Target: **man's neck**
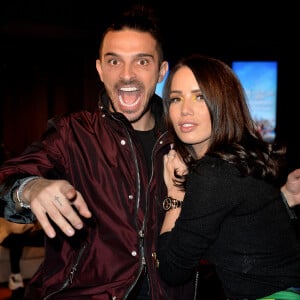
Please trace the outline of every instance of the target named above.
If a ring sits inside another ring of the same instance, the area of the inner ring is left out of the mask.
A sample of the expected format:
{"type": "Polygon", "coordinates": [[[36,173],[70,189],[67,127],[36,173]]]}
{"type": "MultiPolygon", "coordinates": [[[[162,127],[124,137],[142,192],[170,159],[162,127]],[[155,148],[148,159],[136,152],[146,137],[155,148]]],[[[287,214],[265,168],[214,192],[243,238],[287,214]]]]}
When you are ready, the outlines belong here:
{"type": "Polygon", "coordinates": [[[154,128],[155,124],[155,119],[152,113],[148,113],[144,115],[143,114],[142,118],[135,122],[133,122],[131,123],[134,129],[140,131],[149,131],[154,128]]]}

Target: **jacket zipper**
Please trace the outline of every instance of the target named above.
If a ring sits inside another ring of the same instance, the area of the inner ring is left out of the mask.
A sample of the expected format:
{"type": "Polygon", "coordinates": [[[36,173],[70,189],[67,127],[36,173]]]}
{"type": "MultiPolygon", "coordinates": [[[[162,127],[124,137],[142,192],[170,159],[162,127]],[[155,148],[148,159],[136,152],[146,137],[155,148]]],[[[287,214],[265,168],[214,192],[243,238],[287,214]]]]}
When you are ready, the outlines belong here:
{"type": "MultiPolygon", "coordinates": [[[[139,207],[141,194],[140,184],[140,174],[138,162],[136,157],[136,153],[134,149],[131,137],[127,127],[126,126],[123,122],[117,119],[113,116],[116,120],[120,122],[125,129],[132,154],[137,177],[137,183],[136,187],[137,193],[136,211],[136,215],[137,215],[139,207]]],[[[145,219],[144,220],[141,229],[138,229],[138,225],[136,224],[137,231],[139,238],[140,242],[141,262],[139,273],[134,282],[130,287],[125,294],[123,298],[124,300],[127,299],[131,292],[134,288],[136,285],[145,266],[145,258],[144,243],[144,239],[142,236],[144,235],[144,231],[145,219]]],[[[146,211],[145,213],[145,218],[146,216],[146,211]]]]}
{"type": "Polygon", "coordinates": [[[77,266],[78,266],[85,249],[86,249],[87,245],[86,242],[80,250],[76,260],[75,263],[71,269],[70,273],[68,277],[61,287],[61,288],[51,293],[43,298],[43,300],[45,300],[49,299],[54,295],[58,294],[59,293],[69,286],[73,282],[73,278],[77,270],[77,266]]]}

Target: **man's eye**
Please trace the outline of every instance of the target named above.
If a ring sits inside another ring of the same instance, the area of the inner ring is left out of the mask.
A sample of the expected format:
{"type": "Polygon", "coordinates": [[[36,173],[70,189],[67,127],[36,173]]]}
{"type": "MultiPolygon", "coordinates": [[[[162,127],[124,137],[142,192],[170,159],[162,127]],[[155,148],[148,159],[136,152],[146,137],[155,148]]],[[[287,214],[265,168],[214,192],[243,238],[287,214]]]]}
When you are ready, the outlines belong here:
{"type": "Polygon", "coordinates": [[[118,60],[114,59],[112,59],[107,62],[112,65],[117,65],[118,64],[118,60]]]}
{"type": "Polygon", "coordinates": [[[148,60],[144,59],[140,59],[142,60],[139,60],[139,64],[143,66],[148,65],[149,61],[148,63],[148,60]]]}

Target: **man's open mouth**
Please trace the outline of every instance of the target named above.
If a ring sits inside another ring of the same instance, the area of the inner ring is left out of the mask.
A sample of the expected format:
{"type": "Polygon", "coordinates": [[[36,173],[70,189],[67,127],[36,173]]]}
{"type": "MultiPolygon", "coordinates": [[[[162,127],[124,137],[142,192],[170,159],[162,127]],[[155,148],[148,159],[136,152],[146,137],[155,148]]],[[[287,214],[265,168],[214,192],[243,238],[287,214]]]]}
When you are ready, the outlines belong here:
{"type": "Polygon", "coordinates": [[[120,102],[122,106],[128,107],[132,107],[136,105],[139,102],[141,93],[140,90],[135,87],[127,87],[119,90],[118,97],[120,102]]]}

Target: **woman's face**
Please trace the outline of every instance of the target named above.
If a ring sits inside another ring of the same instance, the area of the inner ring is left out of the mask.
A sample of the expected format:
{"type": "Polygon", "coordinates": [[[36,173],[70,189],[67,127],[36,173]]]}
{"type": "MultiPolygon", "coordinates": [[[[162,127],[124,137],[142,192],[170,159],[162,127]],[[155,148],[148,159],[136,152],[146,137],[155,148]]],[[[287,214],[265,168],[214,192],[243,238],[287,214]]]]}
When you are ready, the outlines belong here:
{"type": "Polygon", "coordinates": [[[195,77],[190,68],[183,66],[175,73],[171,83],[169,98],[170,100],[169,115],[175,131],[181,141],[187,144],[192,145],[199,158],[204,155],[208,148],[209,141],[211,134],[211,120],[209,111],[195,77]]]}

